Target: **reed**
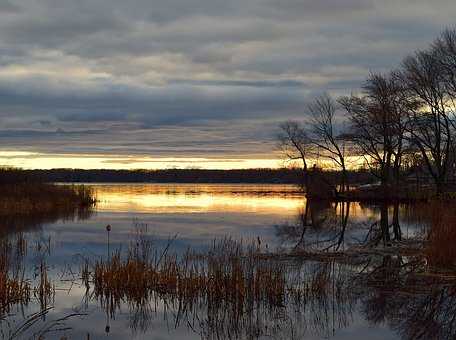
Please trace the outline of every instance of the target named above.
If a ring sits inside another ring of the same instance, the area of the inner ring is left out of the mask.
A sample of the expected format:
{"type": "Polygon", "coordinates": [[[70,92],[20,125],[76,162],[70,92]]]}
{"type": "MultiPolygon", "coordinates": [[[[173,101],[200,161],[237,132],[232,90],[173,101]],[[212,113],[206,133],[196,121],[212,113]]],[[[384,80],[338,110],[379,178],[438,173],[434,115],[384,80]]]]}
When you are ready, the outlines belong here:
{"type": "Polygon", "coordinates": [[[30,215],[36,213],[52,213],[58,211],[62,212],[77,209],[90,208],[97,202],[93,192],[90,188],[80,185],[59,185],[36,182],[30,183],[6,183],[0,184],[0,188],[2,195],[0,198],[0,216],[13,215],[30,215]]]}
{"type": "Polygon", "coordinates": [[[456,269],[456,249],[455,245],[456,239],[456,206],[448,202],[435,201],[429,204],[427,208],[431,217],[431,226],[428,232],[428,241],[425,250],[425,254],[428,260],[430,266],[448,269],[456,269]]]}
{"type": "Polygon", "coordinates": [[[45,260],[40,261],[38,274],[39,278],[37,286],[33,288],[34,295],[38,302],[40,306],[40,310],[48,310],[49,306],[53,304],[55,295],[55,286],[51,281],[48,275],[48,269],[45,260]]]}
{"type": "MultiPolygon", "coordinates": [[[[92,277],[96,296],[119,302],[124,299],[140,303],[153,295],[176,299],[181,302],[192,303],[199,299],[204,299],[213,306],[222,303],[228,303],[233,308],[241,309],[248,304],[255,302],[262,302],[272,306],[278,306],[282,304],[286,293],[285,274],[281,265],[274,265],[272,261],[262,260],[256,254],[253,248],[244,251],[240,244],[227,239],[219,242],[214,242],[212,249],[204,256],[189,251],[180,259],[175,255],[155,254],[152,258],[149,251],[144,251],[144,244],[135,243],[124,260],[118,251],[108,260],[102,260],[95,263],[94,270],[92,277]]],[[[87,286],[89,277],[86,271],[84,276],[87,286]]]]}
{"type": "Polygon", "coordinates": [[[12,307],[17,305],[26,306],[34,299],[38,302],[42,310],[46,310],[53,301],[55,293],[55,288],[48,275],[48,268],[43,258],[37,269],[37,280],[30,279],[26,273],[25,257],[30,248],[26,239],[22,233],[18,233],[8,237],[4,237],[0,239],[0,321],[2,321],[7,314],[9,314],[12,307]]]}
{"type": "Polygon", "coordinates": [[[4,238],[0,240],[0,321],[4,316],[4,315],[9,313],[11,307],[16,304],[27,305],[30,300],[31,294],[31,284],[24,278],[24,274],[22,260],[26,253],[27,244],[22,234],[18,234],[13,241],[11,238],[4,238]]]}
{"type": "Polygon", "coordinates": [[[330,313],[330,308],[337,308],[339,312],[335,321],[339,326],[347,323],[353,310],[355,296],[349,286],[352,282],[334,262],[320,263],[309,261],[297,262],[286,260],[279,256],[265,256],[257,244],[246,244],[229,239],[215,240],[209,250],[199,253],[190,250],[181,256],[169,254],[166,247],[164,251],[156,252],[152,243],[143,239],[131,242],[130,249],[123,254],[116,250],[110,259],[100,260],[91,265],[86,262],[82,267],[82,278],[88,290],[112,318],[124,303],[130,308],[132,329],[146,329],[157,305],[162,303],[173,318],[174,327],[185,325],[198,332],[202,339],[245,338],[273,337],[286,331],[289,326],[286,322],[287,318],[298,320],[304,333],[308,321],[315,325],[315,332],[324,335],[328,333],[328,323],[324,322],[330,313]]]}

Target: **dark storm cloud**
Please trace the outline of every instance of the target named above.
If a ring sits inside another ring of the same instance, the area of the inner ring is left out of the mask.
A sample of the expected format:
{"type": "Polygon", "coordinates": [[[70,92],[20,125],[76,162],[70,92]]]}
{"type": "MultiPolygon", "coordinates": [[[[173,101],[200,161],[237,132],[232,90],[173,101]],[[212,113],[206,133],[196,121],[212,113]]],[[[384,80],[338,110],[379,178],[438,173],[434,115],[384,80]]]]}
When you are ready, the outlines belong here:
{"type": "MultiPolygon", "coordinates": [[[[61,122],[84,122],[91,123],[129,120],[142,126],[171,125],[201,121],[223,121],[244,118],[256,118],[260,116],[265,119],[295,112],[303,106],[303,95],[299,82],[290,81],[274,82],[244,82],[240,81],[232,82],[221,81],[211,82],[201,82],[198,87],[191,81],[183,81],[173,85],[151,87],[147,88],[132,86],[106,86],[103,91],[93,92],[69,85],[70,90],[55,89],[52,85],[41,81],[39,90],[37,85],[22,88],[20,93],[14,89],[16,85],[0,87],[0,98],[5,106],[24,105],[33,105],[35,111],[28,114],[34,116],[34,112],[44,112],[51,113],[61,122]]],[[[9,117],[11,111],[0,108],[0,117],[9,117]]]]}
{"type": "Polygon", "coordinates": [[[15,13],[19,11],[20,11],[20,7],[7,0],[3,0],[0,4],[0,14],[1,12],[8,13],[15,13]]]}
{"type": "Polygon", "coordinates": [[[115,18],[111,17],[99,17],[94,14],[80,18],[74,17],[51,18],[33,17],[27,18],[27,21],[14,22],[4,28],[4,36],[7,38],[6,41],[12,43],[22,43],[31,45],[40,44],[40,47],[55,47],[69,42],[73,39],[91,34],[95,34],[99,32],[108,31],[114,32],[115,31],[128,28],[128,26],[115,18]]]}
{"type": "Polygon", "coordinates": [[[162,1],[140,0],[123,1],[119,0],[18,0],[0,2],[0,141],[3,149],[16,149],[49,152],[132,154],[150,154],[162,156],[252,156],[269,155],[274,148],[274,138],[278,123],[286,119],[303,117],[304,107],[310,97],[323,91],[342,94],[357,90],[369,72],[394,68],[405,55],[428,44],[443,28],[453,23],[456,6],[453,0],[335,0],[176,0],[162,1]]]}

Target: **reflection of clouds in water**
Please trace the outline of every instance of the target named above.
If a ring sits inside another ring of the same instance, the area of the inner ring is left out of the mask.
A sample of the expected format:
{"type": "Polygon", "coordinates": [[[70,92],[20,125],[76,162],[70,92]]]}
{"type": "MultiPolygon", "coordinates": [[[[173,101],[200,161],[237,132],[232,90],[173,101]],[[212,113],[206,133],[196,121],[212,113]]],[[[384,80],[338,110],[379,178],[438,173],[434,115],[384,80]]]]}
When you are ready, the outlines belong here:
{"type": "MultiPolygon", "coordinates": [[[[97,208],[97,213],[88,221],[71,221],[55,223],[46,228],[61,245],[58,250],[61,259],[77,253],[95,254],[100,256],[105,254],[107,237],[105,229],[106,224],[113,225],[110,239],[112,247],[125,247],[132,235],[134,219],[148,224],[150,233],[158,246],[166,244],[169,238],[178,235],[178,239],[173,244],[174,250],[180,252],[186,250],[188,246],[201,249],[208,245],[213,239],[228,236],[238,239],[255,240],[259,237],[263,244],[267,244],[272,248],[283,245],[276,233],[275,226],[286,224],[293,225],[299,222],[298,214],[302,213],[306,202],[304,197],[296,191],[296,187],[291,185],[263,185],[177,184],[119,184],[109,185],[94,185],[101,202],[97,208]]],[[[369,226],[379,218],[379,207],[351,202],[346,237],[347,242],[362,238],[369,226]]],[[[313,215],[321,220],[324,227],[321,235],[327,237],[340,229],[341,204],[317,205],[313,204],[313,215]]],[[[404,222],[404,230],[411,236],[410,225],[404,222]]]]}
{"type": "Polygon", "coordinates": [[[105,229],[105,224],[110,224],[112,228],[110,239],[112,247],[126,246],[132,235],[134,220],[148,224],[148,231],[158,245],[165,245],[169,238],[178,235],[178,239],[173,243],[173,249],[180,252],[185,250],[190,246],[197,248],[205,247],[215,238],[222,238],[228,236],[238,239],[255,239],[259,236],[263,242],[273,246],[277,243],[272,229],[275,224],[294,219],[303,203],[303,195],[296,193],[295,186],[271,185],[166,185],[158,184],[144,185],[96,185],[97,196],[101,202],[97,208],[97,212],[89,221],[75,221],[54,223],[46,228],[62,246],[57,250],[63,259],[75,253],[88,253],[101,255],[105,253],[107,236],[105,229]]]}
{"type": "MultiPolygon", "coordinates": [[[[146,309],[137,309],[126,303],[122,303],[114,318],[107,318],[104,308],[98,308],[100,302],[93,298],[85,310],[88,315],[81,318],[71,318],[64,325],[72,328],[70,332],[72,338],[79,338],[84,339],[90,333],[90,339],[99,339],[106,338],[105,327],[109,322],[110,330],[109,339],[202,339],[196,332],[202,331],[207,326],[206,322],[207,312],[205,305],[194,306],[196,310],[190,308],[188,316],[176,324],[176,311],[181,304],[169,301],[165,308],[163,300],[159,299],[146,304],[146,309]],[[188,327],[187,317],[197,324],[192,324],[192,329],[188,327]],[[141,329],[142,322],[146,322],[145,328],[141,329]],[[193,318],[195,312],[199,315],[197,319],[193,318]]],[[[272,338],[283,339],[291,339],[290,335],[297,339],[311,340],[325,338],[337,339],[341,340],[357,338],[386,339],[399,339],[391,330],[381,324],[374,327],[356,310],[349,308],[351,299],[345,300],[345,295],[340,295],[335,307],[330,304],[332,293],[328,290],[316,300],[311,300],[300,306],[300,312],[306,316],[302,319],[298,314],[293,314],[293,307],[281,309],[280,315],[270,314],[260,314],[260,320],[253,321],[253,325],[248,324],[243,326],[260,334],[264,331],[272,332],[272,338]],[[340,320],[336,313],[348,313],[349,318],[346,325],[344,315],[340,320]],[[333,307],[336,314],[331,316],[327,314],[333,307]],[[319,319],[324,315],[328,316],[327,320],[319,319]],[[276,324],[282,327],[275,328],[276,324]]],[[[58,291],[56,298],[58,302],[55,309],[49,314],[50,319],[54,319],[59,315],[67,315],[73,313],[75,308],[80,306],[80,298],[86,292],[80,287],[74,287],[70,292],[58,291]]],[[[305,265],[303,274],[312,268],[320,268],[309,262],[309,267],[305,265]]],[[[231,321],[221,319],[217,324],[221,327],[231,321]]],[[[257,339],[265,339],[269,337],[261,336],[257,339]]]]}
{"type": "Polygon", "coordinates": [[[100,203],[98,207],[99,211],[125,211],[167,213],[187,213],[210,212],[241,212],[264,213],[282,215],[297,210],[302,206],[304,198],[298,193],[295,186],[287,185],[266,186],[250,185],[192,185],[186,184],[177,186],[172,184],[156,184],[154,185],[125,185],[109,186],[101,185],[95,186],[100,203]]]}
{"type": "MultiPolygon", "coordinates": [[[[172,252],[183,253],[189,246],[198,249],[206,248],[213,239],[228,236],[238,239],[261,239],[263,245],[268,244],[271,248],[281,245],[274,226],[287,222],[291,225],[296,222],[305,205],[305,200],[293,186],[273,185],[258,186],[252,185],[150,185],[106,185],[96,186],[100,203],[96,213],[87,220],[70,220],[45,224],[37,237],[44,238],[51,235],[53,248],[47,263],[53,267],[53,277],[57,278],[65,265],[71,264],[76,272],[80,267],[80,258],[75,258],[75,253],[99,258],[107,256],[107,238],[106,225],[111,224],[110,243],[111,250],[119,248],[126,250],[134,232],[133,220],[148,224],[148,230],[157,247],[165,247],[169,238],[178,235],[172,246],[172,252]]],[[[110,339],[200,339],[198,335],[190,332],[184,324],[175,331],[171,323],[171,334],[159,308],[150,321],[149,330],[146,334],[137,333],[133,338],[129,325],[131,321],[128,306],[123,305],[121,311],[111,323],[110,339]]],[[[84,339],[90,332],[92,340],[106,338],[105,332],[106,316],[103,310],[97,308],[98,304],[93,301],[89,306],[90,316],[69,320],[68,326],[72,327],[71,338],[84,339]]],[[[332,339],[368,338],[373,339],[398,339],[385,325],[376,325],[373,330],[359,313],[355,312],[352,322],[347,328],[338,330],[332,339]]],[[[350,206],[349,224],[346,234],[346,238],[361,237],[364,231],[356,226],[378,219],[380,208],[353,202],[350,206]]],[[[317,204],[312,207],[314,217],[323,223],[319,230],[324,233],[338,231],[342,207],[331,204],[317,204]]],[[[74,306],[81,306],[81,300],[85,292],[84,287],[74,286],[69,293],[65,290],[58,291],[56,297],[56,307],[49,317],[55,318],[72,312],[74,306]]],[[[401,213],[410,216],[414,213],[401,207],[401,213]]],[[[304,339],[309,340],[319,338],[307,333],[304,339]]],[[[403,224],[413,223],[413,219],[409,218],[403,224]]],[[[68,283],[57,287],[68,289],[68,283]]]]}
{"type": "MultiPolygon", "coordinates": [[[[237,239],[250,240],[256,240],[259,236],[264,244],[274,247],[277,241],[272,230],[274,224],[284,220],[275,216],[266,216],[260,217],[250,214],[231,214],[227,216],[221,213],[215,214],[182,214],[178,216],[171,214],[161,214],[155,215],[141,214],[136,216],[140,222],[148,223],[148,232],[156,247],[161,248],[167,245],[169,239],[177,234],[177,239],[172,242],[172,251],[183,253],[190,247],[201,250],[207,248],[214,239],[229,236],[237,239]]],[[[60,263],[67,261],[75,254],[82,254],[88,256],[106,256],[107,242],[106,224],[111,224],[110,245],[112,249],[120,248],[125,251],[134,233],[133,217],[108,213],[100,213],[90,221],[55,224],[47,227],[46,232],[50,234],[56,246],[54,250],[54,260],[60,263]]]]}
{"type": "MultiPolygon", "coordinates": [[[[200,336],[185,325],[181,325],[176,328],[173,322],[172,316],[168,314],[169,323],[164,322],[165,316],[159,307],[158,313],[154,313],[149,321],[149,329],[144,333],[132,331],[129,327],[131,322],[128,307],[124,305],[121,312],[117,315],[115,320],[110,320],[110,328],[109,339],[126,339],[147,340],[145,339],[164,340],[172,339],[179,340],[201,340],[200,336]]],[[[352,322],[348,328],[342,328],[337,330],[332,336],[326,337],[335,340],[369,339],[372,340],[389,340],[400,339],[397,335],[385,325],[373,326],[366,321],[361,314],[355,313],[352,322]]],[[[71,320],[67,325],[72,327],[71,338],[78,339],[86,339],[88,331],[91,335],[90,339],[104,339],[108,336],[104,333],[106,322],[106,316],[102,310],[92,311],[89,316],[81,320],[71,320]]],[[[322,339],[322,337],[309,332],[298,339],[307,340],[315,340],[322,339]]],[[[258,339],[267,339],[271,337],[263,336],[258,339]]],[[[286,334],[287,330],[282,330],[286,334]]]]}
{"type": "Polygon", "coordinates": [[[110,319],[107,323],[107,319],[105,311],[99,307],[98,301],[90,301],[88,306],[81,305],[81,298],[86,292],[84,287],[76,285],[72,286],[70,291],[68,285],[60,285],[55,298],[55,306],[48,315],[48,321],[60,318],[72,314],[77,310],[88,315],[68,319],[65,323],[65,327],[71,327],[71,330],[67,332],[71,339],[86,339],[88,334],[90,334],[90,339],[105,339],[108,335],[110,339],[169,339],[171,335],[173,339],[201,339],[198,335],[188,330],[185,325],[175,329],[171,315],[166,315],[171,318],[169,324],[163,322],[165,308],[162,301],[154,304],[151,313],[147,333],[136,332],[131,329],[131,316],[129,312],[129,306],[123,303],[121,311],[117,314],[115,319],[110,319]],[[110,329],[109,335],[104,331],[108,322],[110,329]]]}

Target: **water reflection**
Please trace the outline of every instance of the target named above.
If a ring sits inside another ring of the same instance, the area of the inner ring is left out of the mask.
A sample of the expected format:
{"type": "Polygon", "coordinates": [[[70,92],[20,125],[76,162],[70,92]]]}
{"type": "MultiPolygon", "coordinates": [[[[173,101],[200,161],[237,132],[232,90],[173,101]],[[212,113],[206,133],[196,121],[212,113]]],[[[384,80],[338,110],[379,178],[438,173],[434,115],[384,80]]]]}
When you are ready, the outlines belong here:
{"type": "Polygon", "coordinates": [[[132,251],[123,265],[116,257],[111,263],[99,262],[96,266],[93,293],[94,299],[99,302],[108,317],[107,324],[121,312],[123,307],[128,308],[130,317],[129,322],[134,334],[149,331],[154,319],[162,317],[170,329],[186,328],[202,339],[261,339],[267,337],[277,339],[299,339],[317,336],[324,338],[335,335],[337,330],[350,327],[357,314],[356,307],[358,296],[352,288],[353,268],[333,262],[292,261],[258,257],[259,248],[256,244],[244,249],[237,243],[229,240],[214,244],[207,257],[191,256],[177,262],[174,257],[167,257],[157,270],[154,260],[149,264],[144,255],[132,255],[137,251],[132,251]],[[109,285],[113,276],[124,277],[126,271],[137,280],[130,283],[125,280],[109,285]],[[142,272],[135,272],[138,264],[142,272]]]}
{"type": "Polygon", "coordinates": [[[10,233],[14,233],[37,230],[41,228],[42,226],[54,223],[58,221],[82,221],[91,218],[94,212],[92,208],[76,208],[72,209],[55,210],[51,212],[43,213],[19,214],[1,216],[0,223],[0,237],[10,233]]]}
{"type": "Polygon", "coordinates": [[[388,246],[399,243],[405,239],[413,239],[423,235],[430,222],[430,217],[420,212],[424,205],[400,205],[399,203],[387,204],[368,205],[355,202],[333,202],[318,200],[304,200],[302,209],[297,215],[292,223],[288,221],[275,226],[275,234],[282,244],[297,250],[313,249],[337,251],[345,249],[350,246],[359,245],[374,247],[379,245],[388,246]]]}
{"type": "Polygon", "coordinates": [[[399,334],[402,339],[454,339],[456,335],[456,320],[454,316],[456,312],[456,285],[454,278],[449,280],[444,276],[422,275],[421,271],[416,268],[412,271],[407,272],[409,268],[401,258],[386,257],[377,269],[370,273],[366,285],[371,290],[366,290],[362,298],[363,303],[362,308],[367,320],[374,324],[387,324],[399,334]]]}
{"type": "Polygon", "coordinates": [[[226,185],[208,184],[204,185],[184,184],[175,185],[169,184],[144,185],[140,184],[124,184],[122,185],[96,185],[95,189],[100,201],[98,205],[98,210],[104,212],[122,212],[129,211],[155,213],[182,213],[235,212],[242,212],[281,214],[299,209],[302,205],[303,195],[296,187],[288,185],[226,185]]]}
{"type": "MultiPolygon", "coordinates": [[[[303,248],[315,245],[332,248],[338,250],[369,237],[370,242],[388,244],[392,240],[401,240],[403,235],[407,238],[416,234],[424,223],[413,221],[413,215],[408,207],[403,205],[383,206],[343,202],[335,204],[323,201],[307,201],[296,187],[287,185],[190,185],[156,184],[150,185],[134,184],[122,185],[98,185],[94,187],[101,202],[98,207],[98,219],[103,223],[113,224],[118,233],[122,232],[131,225],[131,221],[136,218],[152,226],[155,230],[156,236],[165,240],[171,235],[179,234],[179,240],[185,240],[187,245],[198,246],[216,237],[220,238],[228,235],[235,238],[254,239],[260,238],[262,242],[274,248],[278,246],[303,248]]],[[[116,240],[116,232],[112,237],[116,240]]]]}
{"type": "MultiPolygon", "coordinates": [[[[184,301],[179,296],[154,294],[147,299],[133,302],[127,299],[126,307],[130,316],[129,324],[134,334],[148,334],[156,319],[163,319],[169,332],[183,328],[200,339],[291,339],[344,338],[344,334],[352,334],[350,338],[405,339],[409,340],[424,339],[452,339],[456,336],[454,314],[456,283],[444,283],[441,278],[419,277],[402,259],[387,256],[375,259],[375,264],[367,271],[362,271],[358,265],[340,263],[336,261],[316,262],[312,261],[290,262],[280,262],[281,267],[287,267],[288,289],[282,304],[278,305],[259,301],[240,306],[227,300],[211,300],[211,295],[203,296],[196,300],[184,301]],[[363,325],[365,319],[369,324],[363,325]]],[[[123,306],[117,304],[115,311],[110,315],[113,319],[123,306]]]]}
{"type": "MultiPolygon", "coordinates": [[[[423,207],[402,205],[371,205],[356,203],[332,203],[321,201],[308,201],[292,186],[169,185],[94,185],[100,202],[95,213],[84,211],[42,216],[12,216],[0,221],[1,230],[10,237],[22,229],[33,249],[22,262],[31,282],[39,281],[40,265],[45,260],[48,278],[55,287],[54,298],[41,306],[39,300],[32,300],[29,304],[12,309],[8,322],[19,326],[30,316],[40,312],[46,305],[51,307],[27,333],[31,338],[39,330],[68,315],[78,315],[65,321],[64,331],[46,337],[63,336],[73,339],[126,339],[172,338],[177,339],[348,339],[451,339],[456,337],[454,322],[456,287],[455,278],[427,275],[426,263],[421,256],[406,254],[372,254],[350,257],[348,250],[353,247],[384,248],[397,247],[426,234],[430,218],[423,207]],[[149,225],[148,238],[160,252],[170,237],[179,234],[171,249],[179,258],[189,246],[202,252],[211,246],[213,239],[229,236],[246,244],[253,241],[267,254],[279,249],[281,257],[277,259],[265,258],[286,272],[286,288],[282,303],[272,306],[264,301],[255,301],[240,305],[229,301],[221,302],[204,293],[189,301],[178,295],[154,291],[138,300],[125,296],[115,301],[112,296],[101,298],[95,294],[93,283],[88,285],[81,281],[81,270],[87,262],[90,273],[94,261],[107,258],[107,240],[106,223],[112,225],[110,240],[111,251],[127,249],[133,235],[132,224],[134,220],[149,225]],[[292,251],[302,254],[313,251],[320,252],[318,257],[286,257],[292,251]],[[43,244],[36,255],[36,242],[50,239],[48,252],[43,244]],[[342,260],[328,253],[348,253],[342,260]]],[[[0,317],[0,332],[7,334],[6,320],[0,317]]]]}

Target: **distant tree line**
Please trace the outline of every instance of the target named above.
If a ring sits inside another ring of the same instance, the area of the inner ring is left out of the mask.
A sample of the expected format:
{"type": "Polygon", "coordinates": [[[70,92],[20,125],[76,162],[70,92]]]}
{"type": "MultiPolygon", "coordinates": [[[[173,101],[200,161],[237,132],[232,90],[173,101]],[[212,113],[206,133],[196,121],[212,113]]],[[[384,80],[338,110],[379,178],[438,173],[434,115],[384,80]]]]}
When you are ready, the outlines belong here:
{"type": "Polygon", "coordinates": [[[362,160],[363,166],[377,178],[384,196],[392,195],[401,188],[407,178],[414,175],[426,178],[426,183],[431,184],[438,195],[445,192],[453,182],[455,173],[456,147],[456,29],[447,29],[426,49],[420,50],[405,58],[398,68],[387,73],[372,73],[364,83],[360,92],[339,98],[333,98],[326,93],[317,97],[307,106],[307,120],[301,122],[291,121],[281,124],[281,132],[278,138],[280,147],[288,159],[301,162],[305,183],[313,176],[308,162],[323,160],[327,166],[340,174],[333,184],[337,194],[343,194],[347,189],[347,168],[362,160]]]}
{"type": "MultiPolygon", "coordinates": [[[[110,170],[102,169],[98,170],[66,169],[36,170],[25,170],[8,168],[10,169],[0,169],[0,184],[8,184],[22,182],[36,182],[34,181],[73,183],[117,183],[121,182],[130,183],[241,183],[264,184],[301,184],[302,178],[300,169],[260,169],[226,170],[181,169],[147,170],[110,170]]],[[[364,183],[375,180],[369,172],[361,170],[359,171],[350,171],[348,175],[349,182],[354,183],[364,183]]],[[[333,177],[338,176],[337,172],[328,172],[328,177],[333,177]]]]}

